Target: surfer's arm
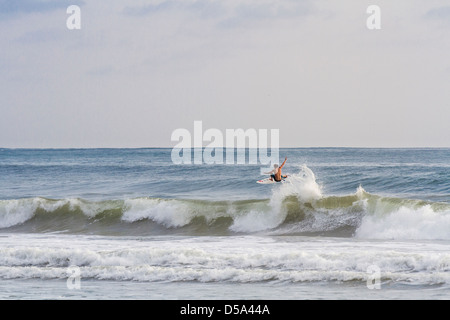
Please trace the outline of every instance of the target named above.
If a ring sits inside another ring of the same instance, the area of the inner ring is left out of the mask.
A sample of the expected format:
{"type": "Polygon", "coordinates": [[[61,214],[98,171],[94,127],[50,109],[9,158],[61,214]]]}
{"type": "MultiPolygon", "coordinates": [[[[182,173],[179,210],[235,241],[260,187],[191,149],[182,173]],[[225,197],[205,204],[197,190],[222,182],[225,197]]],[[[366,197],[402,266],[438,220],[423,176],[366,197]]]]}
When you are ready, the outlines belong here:
{"type": "Polygon", "coordinates": [[[274,171],[276,170],[273,170],[269,172],[264,172],[264,174],[274,174],[275,172],[274,171]]]}
{"type": "Polygon", "coordinates": [[[285,159],[283,163],[281,164],[280,169],[284,166],[287,160],[287,157],[285,157],[285,159]]]}

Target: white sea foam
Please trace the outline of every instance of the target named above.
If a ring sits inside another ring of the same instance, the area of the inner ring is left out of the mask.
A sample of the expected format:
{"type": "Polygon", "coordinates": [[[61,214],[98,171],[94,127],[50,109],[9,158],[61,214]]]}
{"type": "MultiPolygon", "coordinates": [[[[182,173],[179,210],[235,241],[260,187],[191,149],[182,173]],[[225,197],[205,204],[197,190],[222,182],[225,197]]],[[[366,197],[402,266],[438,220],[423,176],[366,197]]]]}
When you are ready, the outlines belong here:
{"type": "Polygon", "coordinates": [[[171,201],[160,199],[141,198],[137,199],[127,199],[124,204],[125,209],[122,218],[123,221],[132,222],[144,219],[149,219],[168,227],[180,227],[189,223],[194,215],[189,210],[188,206],[178,201],[171,201]]]}
{"type": "Polygon", "coordinates": [[[34,215],[37,209],[41,209],[47,211],[47,212],[56,210],[65,204],[67,202],[65,200],[53,201],[49,201],[46,199],[40,198],[36,198],[22,199],[0,200],[0,228],[5,228],[19,224],[31,219],[34,215]]]}
{"type": "Polygon", "coordinates": [[[450,255],[447,244],[398,242],[344,241],[321,240],[309,238],[308,241],[274,241],[270,239],[253,237],[222,238],[182,239],[158,239],[158,241],[145,241],[129,239],[114,240],[113,238],[56,236],[48,237],[26,236],[21,238],[13,237],[3,240],[5,245],[0,250],[0,279],[25,278],[68,278],[67,267],[75,265],[80,267],[82,279],[92,278],[101,280],[134,281],[169,281],[236,282],[242,283],[266,281],[283,281],[288,282],[311,281],[365,281],[368,276],[368,267],[375,265],[380,268],[382,280],[415,284],[450,284],[450,255]]]}
{"type": "Polygon", "coordinates": [[[105,210],[113,208],[115,204],[111,202],[89,202],[78,199],[67,199],[53,200],[37,197],[36,198],[0,200],[0,228],[6,228],[23,223],[35,216],[38,209],[48,213],[51,213],[67,205],[70,211],[74,211],[78,209],[88,217],[93,217],[97,214],[105,210]]]}
{"type": "Polygon", "coordinates": [[[0,228],[4,228],[12,226],[26,221],[32,217],[37,206],[36,204],[29,200],[0,200],[0,228]]]}
{"type": "Polygon", "coordinates": [[[436,210],[430,205],[424,205],[416,208],[404,205],[396,209],[389,209],[385,207],[375,209],[375,212],[370,212],[364,216],[359,227],[356,232],[357,238],[392,239],[450,239],[450,210],[436,210]]]}

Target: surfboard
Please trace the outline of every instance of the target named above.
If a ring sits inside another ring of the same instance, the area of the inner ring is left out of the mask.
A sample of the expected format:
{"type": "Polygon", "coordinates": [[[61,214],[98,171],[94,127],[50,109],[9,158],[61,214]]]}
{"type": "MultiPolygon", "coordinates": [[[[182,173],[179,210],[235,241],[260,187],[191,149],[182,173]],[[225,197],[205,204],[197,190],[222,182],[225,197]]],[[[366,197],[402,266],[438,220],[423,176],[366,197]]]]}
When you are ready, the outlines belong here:
{"type": "Polygon", "coordinates": [[[270,184],[281,183],[285,182],[288,177],[289,176],[284,176],[284,178],[280,181],[278,182],[274,180],[270,180],[270,178],[267,178],[256,181],[256,183],[263,184],[270,184]]]}

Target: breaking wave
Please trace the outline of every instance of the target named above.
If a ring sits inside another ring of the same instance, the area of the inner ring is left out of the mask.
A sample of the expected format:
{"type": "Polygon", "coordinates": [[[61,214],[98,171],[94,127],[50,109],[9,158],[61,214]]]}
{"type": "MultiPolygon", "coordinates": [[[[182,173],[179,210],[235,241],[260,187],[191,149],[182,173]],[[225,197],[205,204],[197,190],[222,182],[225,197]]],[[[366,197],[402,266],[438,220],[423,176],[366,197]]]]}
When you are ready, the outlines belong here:
{"type": "Polygon", "coordinates": [[[227,200],[173,199],[145,197],[121,200],[90,201],[82,199],[48,199],[39,197],[23,199],[0,200],[0,232],[54,233],[114,235],[228,235],[262,233],[274,235],[308,235],[350,237],[369,239],[450,239],[450,204],[444,203],[381,196],[368,193],[360,185],[353,194],[334,196],[324,196],[320,187],[316,181],[314,174],[308,167],[303,166],[299,173],[292,175],[287,182],[276,186],[269,199],[227,200]]]}
{"type": "Polygon", "coordinates": [[[343,241],[337,246],[332,242],[321,240],[299,242],[279,241],[266,237],[242,236],[225,242],[209,237],[207,242],[194,239],[178,238],[163,239],[159,241],[132,241],[94,236],[67,236],[70,241],[70,246],[64,241],[58,242],[56,235],[27,235],[23,237],[12,237],[5,240],[10,244],[0,249],[0,279],[65,279],[71,275],[69,267],[74,266],[78,267],[83,279],[149,282],[163,281],[168,282],[190,281],[207,282],[233,282],[237,283],[276,282],[292,283],[309,281],[366,282],[369,268],[375,264],[382,267],[381,280],[385,283],[391,282],[415,285],[436,285],[450,283],[450,255],[447,250],[438,251],[432,244],[423,243],[421,251],[412,250],[416,244],[406,242],[398,244],[396,248],[387,247],[385,243],[377,243],[362,241],[343,241]]]}

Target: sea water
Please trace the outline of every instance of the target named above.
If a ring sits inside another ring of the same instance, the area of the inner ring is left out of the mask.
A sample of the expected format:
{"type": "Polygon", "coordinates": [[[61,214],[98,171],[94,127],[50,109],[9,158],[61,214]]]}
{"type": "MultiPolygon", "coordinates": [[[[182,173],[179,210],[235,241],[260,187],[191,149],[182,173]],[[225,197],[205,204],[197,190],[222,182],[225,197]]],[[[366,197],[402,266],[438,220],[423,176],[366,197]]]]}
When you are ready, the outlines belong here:
{"type": "Polygon", "coordinates": [[[171,149],[0,149],[0,299],[407,299],[450,299],[450,149],[407,149],[292,148],[280,150],[280,157],[289,157],[282,172],[290,176],[283,184],[259,185],[261,166],[248,164],[232,165],[223,164],[179,165],[171,163],[171,149]]]}

